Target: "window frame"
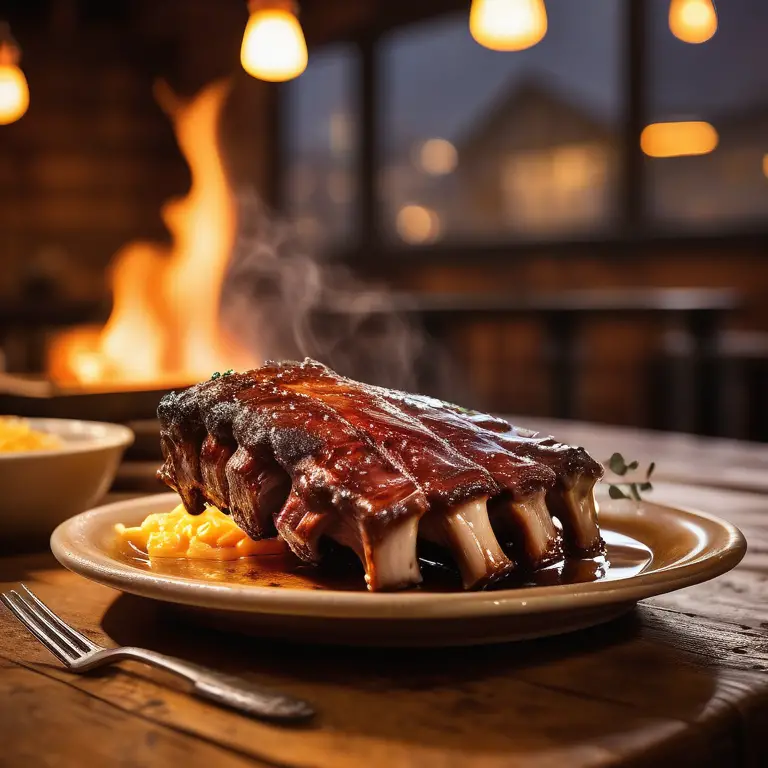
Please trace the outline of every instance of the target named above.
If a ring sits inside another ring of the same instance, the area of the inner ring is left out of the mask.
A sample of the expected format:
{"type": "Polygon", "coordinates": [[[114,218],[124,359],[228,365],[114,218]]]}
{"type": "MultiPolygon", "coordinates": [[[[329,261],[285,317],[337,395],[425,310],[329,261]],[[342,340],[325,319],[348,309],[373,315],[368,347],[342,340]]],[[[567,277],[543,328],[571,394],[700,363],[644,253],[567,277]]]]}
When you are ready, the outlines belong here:
{"type": "MultiPolygon", "coordinates": [[[[768,230],[762,225],[739,224],[704,233],[660,226],[648,215],[645,195],[647,161],[640,147],[640,136],[650,114],[647,97],[648,21],[646,0],[627,0],[620,43],[622,75],[623,118],[620,126],[617,222],[610,233],[598,233],[577,238],[520,238],[452,243],[440,241],[427,245],[398,244],[385,235],[382,218],[383,208],[377,192],[380,166],[379,145],[381,90],[379,47],[385,35],[397,28],[458,10],[467,11],[467,0],[423,0],[410,9],[404,4],[393,4],[364,32],[332,42],[348,42],[356,47],[358,60],[353,101],[356,111],[358,223],[355,242],[333,246],[327,256],[377,271],[385,271],[388,264],[407,263],[422,265],[432,262],[453,263],[506,260],[517,255],[541,253],[557,256],[574,256],[584,253],[624,257],[637,255],[638,250],[646,246],[675,247],[682,251],[700,255],[702,247],[759,247],[768,244],[768,230]]],[[[272,188],[278,209],[285,211],[285,196],[282,184],[289,161],[283,151],[277,153],[272,188]]],[[[276,136],[280,136],[279,124],[286,113],[280,91],[276,136]]]]}

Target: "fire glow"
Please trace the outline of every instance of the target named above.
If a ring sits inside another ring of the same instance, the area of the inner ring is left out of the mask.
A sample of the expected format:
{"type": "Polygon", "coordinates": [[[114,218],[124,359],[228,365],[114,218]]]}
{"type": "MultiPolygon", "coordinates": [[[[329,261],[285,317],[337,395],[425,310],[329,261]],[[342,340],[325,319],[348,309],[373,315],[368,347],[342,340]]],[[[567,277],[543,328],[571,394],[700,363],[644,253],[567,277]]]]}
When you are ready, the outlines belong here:
{"type": "Polygon", "coordinates": [[[157,99],[172,121],[178,144],[188,163],[193,181],[186,197],[168,201],[161,212],[172,237],[172,246],[146,242],[131,242],[116,254],[109,270],[114,308],[104,328],[82,327],[63,332],[54,338],[49,348],[49,373],[57,383],[112,387],[185,384],[210,376],[214,370],[247,367],[258,363],[253,354],[245,352],[224,330],[219,318],[222,286],[236,236],[236,203],[227,180],[218,145],[218,122],[228,91],[228,82],[220,81],[205,88],[189,102],[182,102],[163,84],[157,88],[157,99]]]}

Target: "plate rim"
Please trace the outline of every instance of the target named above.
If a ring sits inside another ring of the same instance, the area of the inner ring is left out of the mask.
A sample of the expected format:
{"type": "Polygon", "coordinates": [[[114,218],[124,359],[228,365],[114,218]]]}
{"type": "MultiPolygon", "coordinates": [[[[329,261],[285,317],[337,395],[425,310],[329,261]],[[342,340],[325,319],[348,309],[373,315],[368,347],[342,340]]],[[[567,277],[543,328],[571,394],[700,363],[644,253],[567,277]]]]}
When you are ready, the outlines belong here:
{"type": "Polygon", "coordinates": [[[747,552],[747,540],[735,525],[712,514],[690,508],[644,501],[645,505],[706,522],[720,530],[719,547],[697,551],[691,561],[616,580],[564,585],[527,587],[494,592],[422,593],[405,592],[377,593],[330,590],[277,590],[267,587],[194,581],[178,576],[155,574],[125,565],[87,541],[83,552],[69,546],[72,537],[95,519],[120,510],[129,512],[162,503],[179,504],[176,493],[162,493],[102,505],[72,517],[57,526],[50,539],[51,550],[60,564],[85,578],[121,591],[172,603],[233,612],[304,617],[321,619],[376,620],[447,620],[484,616],[560,612],[620,603],[631,603],[716,578],[737,566],[747,552]]]}

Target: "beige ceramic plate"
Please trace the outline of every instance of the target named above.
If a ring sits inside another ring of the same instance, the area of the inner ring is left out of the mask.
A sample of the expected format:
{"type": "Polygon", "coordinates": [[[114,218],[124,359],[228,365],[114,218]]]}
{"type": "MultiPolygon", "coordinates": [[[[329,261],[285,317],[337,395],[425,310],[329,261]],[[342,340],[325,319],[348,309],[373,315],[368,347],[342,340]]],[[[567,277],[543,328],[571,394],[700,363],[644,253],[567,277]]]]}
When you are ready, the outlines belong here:
{"type": "Polygon", "coordinates": [[[631,609],[638,600],[709,580],[737,566],[747,549],[744,537],[734,526],[703,513],[646,503],[604,501],[601,506],[601,526],[608,545],[608,567],[597,561],[581,561],[562,573],[555,567],[542,579],[550,585],[470,593],[413,591],[380,594],[323,586],[298,573],[284,579],[266,559],[254,558],[228,563],[156,560],[151,563],[129,559],[116,550],[113,530],[116,523],[138,524],[147,514],[171,509],[179,500],[174,494],[164,494],[101,507],[74,517],[58,527],[51,539],[52,552],[64,566],[90,579],[124,591],[191,608],[199,618],[248,632],[307,640],[384,645],[460,645],[516,640],[561,633],[605,622],[631,609]]]}

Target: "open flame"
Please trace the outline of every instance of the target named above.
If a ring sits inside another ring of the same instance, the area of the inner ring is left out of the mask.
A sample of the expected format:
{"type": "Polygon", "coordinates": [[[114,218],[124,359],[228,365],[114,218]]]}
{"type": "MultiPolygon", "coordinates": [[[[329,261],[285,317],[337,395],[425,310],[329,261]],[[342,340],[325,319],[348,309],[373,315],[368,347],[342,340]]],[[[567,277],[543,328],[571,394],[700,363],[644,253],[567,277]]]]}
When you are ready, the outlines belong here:
{"type": "Polygon", "coordinates": [[[168,201],[161,212],[172,237],[172,246],[146,242],[133,242],[116,253],[109,273],[114,304],[109,320],[103,328],[81,327],[62,332],[52,339],[49,349],[49,373],[58,383],[130,387],[151,384],[182,384],[208,377],[215,370],[247,367],[258,362],[229,336],[219,321],[221,290],[236,235],[236,205],[228,183],[218,145],[218,120],[230,86],[226,80],[208,86],[188,102],[181,101],[164,83],[156,88],[158,101],[172,121],[179,146],[191,170],[191,188],[184,198],[168,201]]]}

